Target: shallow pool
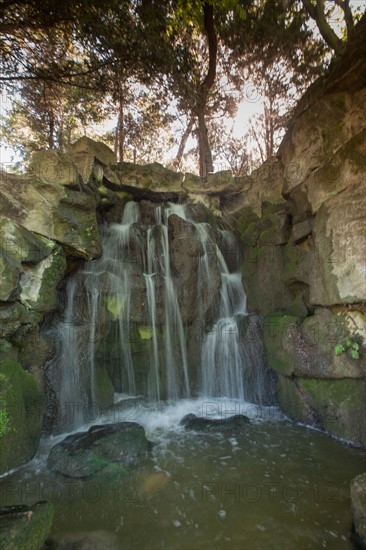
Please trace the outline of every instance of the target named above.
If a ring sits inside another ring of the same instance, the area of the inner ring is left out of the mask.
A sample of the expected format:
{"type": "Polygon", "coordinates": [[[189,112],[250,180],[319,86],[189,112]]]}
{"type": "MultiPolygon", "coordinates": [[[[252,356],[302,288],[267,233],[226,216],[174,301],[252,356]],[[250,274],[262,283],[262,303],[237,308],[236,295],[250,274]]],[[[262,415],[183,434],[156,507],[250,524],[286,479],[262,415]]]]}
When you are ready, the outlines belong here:
{"type": "Polygon", "coordinates": [[[365,452],[345,445],[319,432],[291,423],[274,407],[261,407],[224,399],[216,400],[182,400],[174,405],[151,405],[138,401],[134,403],[121,401],[114,411],[97,419],[97,423],[128,420],[138,422],[144,426],[148,438],[155,443],[151,456],[138,467],[129,471],[80,480],[60,476],[47,471],[46,458],[49,448],[65,436],[44,440],[37,458],[20,470],[0,480],[1,505],[27,503],[45,499],[55,503],[56,511],[51,537],[55,541],[77,542],[77,548],[100,549],[228,549],[355,549],[350,538],[352,524],[349,485],[352,478],[365,470],[365,452]],[[186,431],[178,423],[184,415],[192,412],[201,416],[222,417],[240,413],[250,417],[252,422],[238,433],[207,433],[186,431]]]}

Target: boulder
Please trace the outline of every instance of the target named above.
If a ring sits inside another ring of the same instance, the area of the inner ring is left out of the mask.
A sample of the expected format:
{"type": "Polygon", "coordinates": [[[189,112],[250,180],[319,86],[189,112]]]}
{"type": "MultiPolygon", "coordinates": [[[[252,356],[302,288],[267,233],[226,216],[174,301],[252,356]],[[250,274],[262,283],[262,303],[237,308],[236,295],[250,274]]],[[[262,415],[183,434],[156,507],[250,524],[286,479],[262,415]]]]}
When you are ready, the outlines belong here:
{"type": "Polygon", "coordinates": [[[350,442],[355,445],[366,448],[366,379],[336,379],[338,380],[289,377],[279,374],[277,386],[279,404],[283,412],[295,421],[310,425],[350,442]]]}
{"type": "Polygon", "coordinates": [[[151,192],[173,192],[183,194],[182,184],[184,175],[173,171],[166,168],[157,162],[144,165],[140,165],[129,162],[120,162],[117,166],[107,167],[104,172],[104,176],[107,181],[115,185],[114,190],[118,190],[119,186],[121,189],[130,187],[148,190],[151,192]]]}
{"type": "Polygon", "coordinates": [[[199,417],[193,414],[185,415],[179,424],[183,426],[187,429],[198,431],[211,432],[231,432],[240,430],[250,422],[249,418],[243,415],[236,415],[222,419],[214,419],[199,417]]]}
{"type": "Polygon", "coordinates": [[[30,316],[26,307],[18,302],[14,302],[10,303],[0,303],[0,338],[6,338],[12,335],[20,328],[23,323],[28,323],[31,321],[30,316]]]}
{"type": "Polygon", "coordinates": [[[74,155],[80,154],[80,153],[89,155],[90,157],[94,157],[95,160],[103,166],[113,165],[117,165],[117,159],[115,154],[108,146],[101,142],[94,141],[86,136],[83,136],[68,148],[68,152],[74,159],[74,155]]]}
{"type": "Polygon", "coordinates": [[[366,473],[364,473],[359,475],[351,481],[351,487],[350,485],[353,518],[354,526],[356,532],[359,538],[359,542],[363,544],[366,548],[366,473]]]}
{"type": "Polygon", "coordinates": [[[95,209],[96,201],[93,196],[77,191],[72,190],[53,182],[46,182],[28,174],[22,176],[1,172],[0,177],[1,182],[0,195],[1,202],[0,215],[33,233],[53,240],[61,244],[69,256],[90,259],[97,257],[101,254],[101,244],[95,209]]]}
{"type": "Polygon", "coordinates": [[[70,156],[57,150],[48,150],[44,151],[38,151],[33,154],[28,167],[28,173],[33,175],[37,179],[46,184],[53,184],[70,187],[70,188],[79,189],[79,175],[77,169],[70,156]]]}
{"type": "Polygon", "coordinates": [[[67,436],[64,440],[54,446],[49,453],[47,464],[50,470],[71,477],[88,477],[93,475],[114,463],[118,463],[126,466],[135,464],[143,457],[147,455],[151,448],[151,443],[146,439],[143,427],[133,422],[121,422],[121,423],[93,426],[86,432],[81,432],[67,436]]]}
{"type": "Polygon", "coordinates": [[[31,232],[17,223],[12,219],[3,216],[0,220],[0,250],[22,263],[33,265],[38,263],[47,257],[57,246],[54,241],[31,232]]]}
{"type": "Polygon", "coordinates": [[[0,363],[0,378],[1,382],[0,393],[0,474],[19,466],[30,460],[36,453],[40,439],[42,418],[45,406],[45,396],[37,385],[33,376],[24,370],[20,364],[10,360],[0,363]]]}
{"type": "Polygon", "coordinates": [[[49,541],[49,545],[52,550],[120,550],[121,546],[120,541],[115,533],[111,531],[101,530],[97,530],[93,531],[89,530],[85,531],[67,533],[63,533],[58,537],[53,538],[49,541]]]}
{"type": "Polygon", "coordinates": [[[38,502],[31,506],[21,505],[5,507],[0,508],[0,550],[38,550],[43,547],[51,529],[54,513],[54,508],[53,504],[45,502],[38,502]]]}

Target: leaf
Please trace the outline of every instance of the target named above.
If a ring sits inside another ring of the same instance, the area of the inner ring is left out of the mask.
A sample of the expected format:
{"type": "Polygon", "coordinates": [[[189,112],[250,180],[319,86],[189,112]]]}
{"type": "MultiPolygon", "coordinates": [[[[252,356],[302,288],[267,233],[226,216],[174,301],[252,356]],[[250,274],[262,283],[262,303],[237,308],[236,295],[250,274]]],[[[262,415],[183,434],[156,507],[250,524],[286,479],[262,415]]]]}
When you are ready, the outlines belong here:
{"type": "Polygon", "coordinates": [[[116,320],[122,312],[124,308],[124,301],[121,297],[115,296],[111,296],[106,298],[106,306],[108,310],[113,316],[114,320],[116,320]]]}
{"type": "Polygon", "coordinates": [[[359,352],[357,350],[353,349],[351,351],[351,355],[353,359],[357,359],[356,360],[360,358],[359,352]]]}
{"type": "Polygon", "coordinates": [[[148,326],[139,326],[138,329],[140,337],[143,340],[150,340],[152,337],[152,328],[148,326]]]}
{"type": "Polygon", "coordinates": [[[352,349],[358,351],[359,349],[359,344],[357,342],[353,342],[352,345],[352,349]]]}
{"type": "Polygon", "coordinates": [[[343,345],[342,344],[338,344],[335,348],[335,354],[336,356],[341,355],[344,351],[345,353],[345,349],[343,345]]]}

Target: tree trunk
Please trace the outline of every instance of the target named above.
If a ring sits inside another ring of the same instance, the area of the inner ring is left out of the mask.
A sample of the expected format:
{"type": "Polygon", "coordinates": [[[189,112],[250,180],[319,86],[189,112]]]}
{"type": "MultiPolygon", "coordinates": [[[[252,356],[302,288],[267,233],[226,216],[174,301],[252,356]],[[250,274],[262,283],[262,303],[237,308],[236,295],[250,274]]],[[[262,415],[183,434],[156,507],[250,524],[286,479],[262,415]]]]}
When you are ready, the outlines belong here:
{"type": "Polygon", "coordinates": [[[200,177],[206,177],[208,173],[214,171],[213,164],[211,148],[210,148],[207,128],[205,120],[204,112],[200,112],[198,115],[198,127],[199,147],[200,159],[199,157],[200,173],[200,177]]]}
{"type": "Polygon", "coordinates": [[[49,149],[53,149],[55,144],[54,137],[55,129],[55,125],[54,114],[52,110],[47,111],[48,117],[48,145],[49,149]]]}
{"type": "Polygon", "coordinates": [[[195,114],[198,119],[199,150],[200,152],[200,174],[205,177],[208,172],[213,172],[212,154],[209,142],[207,128],[205,120],[205,114],[209,93],[215,81],[216,74],[218,41],[214,22],[213,11],[213,6],[206,1],[203,6],[204,18],[204,28],[207,36],[209,53],[209,67],[206,75],[199,87],[198,93],[198,97],[195,108],[195,114]]]}
{"type": "Polygon", "coordinates": [[[118,98],[118,116],[116,129],[114,150],[116,154],[119,161],[122,162],[124,161],[124,137],[125,139],[124,132],[124,100],[120,86],[120,90],[118,98]]]}
{"type": "Polygon", "coordinates": [[[194,117],[192,116],[189,121],[186,129],[182,136],[176,157],[173,163],[173,166],[174,170],[178,171],[183,156],[187,141],[192,131],[192,130],[194,123],[194,117]]]}

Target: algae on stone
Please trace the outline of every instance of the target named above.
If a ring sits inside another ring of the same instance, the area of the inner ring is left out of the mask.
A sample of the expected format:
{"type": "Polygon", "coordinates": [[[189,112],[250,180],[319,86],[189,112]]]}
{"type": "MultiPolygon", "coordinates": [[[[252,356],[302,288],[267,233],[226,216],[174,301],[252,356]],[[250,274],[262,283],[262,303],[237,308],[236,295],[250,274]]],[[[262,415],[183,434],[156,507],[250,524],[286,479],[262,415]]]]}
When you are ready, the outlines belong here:
{"type": "Polygon", "coordinates": [[[45,396],[37,385],[33,376],[24,370],[20,364],[11,360],[0,363],[1,386],[0,391],[0,406],[6,410],[9,420],[7,430],[3,435],[0,442],[0,473],[22,465],[33,457],[37,450],[40,438],[42,418],[45,405],[45,396]]]}

